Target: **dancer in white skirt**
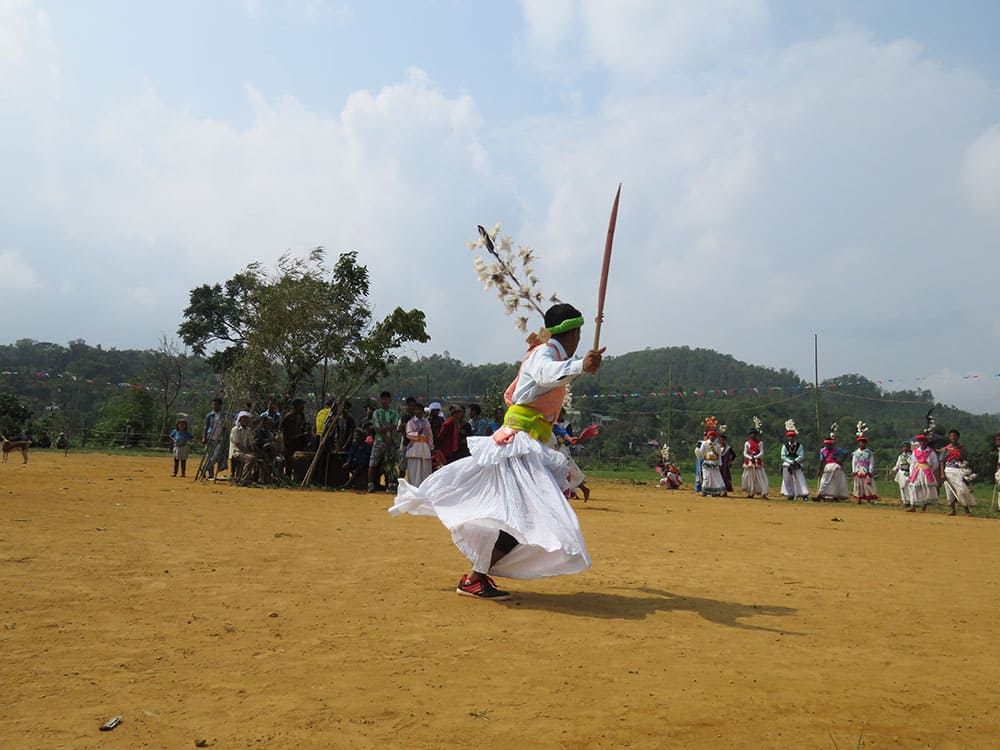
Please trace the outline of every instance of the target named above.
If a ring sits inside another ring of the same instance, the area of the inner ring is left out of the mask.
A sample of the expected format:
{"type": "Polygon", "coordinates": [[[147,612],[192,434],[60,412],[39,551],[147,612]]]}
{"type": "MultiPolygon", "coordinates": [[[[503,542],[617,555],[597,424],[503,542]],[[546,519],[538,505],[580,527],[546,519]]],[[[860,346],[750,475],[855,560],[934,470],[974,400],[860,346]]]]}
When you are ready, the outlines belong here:
{"type": "Polygon", "coordinates": [[[956,504],[962,504],[966,516],[972,516],[970,508],[977,504],[971,489],[971,482],[974,477],[966,457],[966,449],[959,443],[960,433],[956,430],[951,430],[948,435],[949,442],[941,452],[944,466],[943,476],[945,488],[950,507],[949,516],[956,516],[956,504]]]}
{"type": "Polygon", "coordinates": [[[824,445],[820,452],[820,462],[819,483],[817,489],[817,499],[835,501],[846,500],[848,496],[848,491],[846,479],[843,469],[843,463],[848,453],[836,445],[836,436],[838,423],[834,423],[831,428],[830,436],[823,441],[824,445]]]}
{"type": "Polygon", "coordinates": [[[754,426],[749,432],[747,440],[744,445],[743,458],[743,469],[741,486],[747,497],[752,498],[758,494],[763,498],[767,500],[769,489],[768,478],[763,462],[763,454],[764,448],[759,433],[760,420],[753,416],[754,426]]]}
{"type": "Polygon", "coordinates": [[[583,359],[571,359],[579,346],[583,316],[573,306],[560,303],[545,312],[542,335],[535,337],[515,379],[504,394],[508,407],[503,426],[490,437],[469,437],[471,456],[443,466],[417,488],[402,480],[391,514],[434,515],[448,528],[457,547],[471,561],[471,573],[463,575],[457,589],[459,594],[486,599],[502,599],[510,595],[498,589],[489,574],[526,579],[581,572],[592,564],[576,517],[563,492],[569,487],[569,468],[565,457],[552,445],[552,427],[562,406],[567,385],[583,372],[593,373],[599,369],[604,349],[588,351],[583,359]]]}
{"type": "Polygon", "coordinates": [[[900,501],[903,506],[909,508],[912,504],[912,492],[910,484],[910,478],[912,459],[912,450],[911,445],[908,441],[900,442],[899,447],[901,451],[894,465],[889,471],[889,476],[894,479],[898,486],[900,491],[900,501]]]}
{"type": "Polygon", "coordinates": [[[865,433],[867,425],[859,420],[857,428],[858,432],[856,439],[858,448],[852,453],[852,465],[853,487],[852,497],[860,504],[864,502],[873,503],[878,497],[875,481],[875,464],[873,451],[868,447],[868,439],[865,433]]]}
{"type": "Polygon", "coordinates": [[[804,448],[797,438],[798,434],[793,420],[789,419],[785,424],[786,431],[785,440],[781,447],[780,456],[782,464],[782,475],[781,494],[790,500],[800,497],[804,500],[809,500],[809,490],[802,467],[805,460],[805,453],[804,448]]]}
{"type": "Polygon", "coordinates": [[[720,469],[720,447],[717,441],[718,431],[713,428],[709,428],[706,433],[705,439],[698,443],[695,450],[695,455],[701,462],[701,496],[726,496],[726,487],[720,469]]]}
{"type": "Polygon", "coordinates": [[[821,469],[819,475],[819,484],[817,490],[817,498],[821,500],[831,500],[836,501],[848,499],[848,489],[842,463],[846,456],[846,451],[836,446],[834,439],[824,439],[824,446],[820,452],[820,459],[821,469]]]}

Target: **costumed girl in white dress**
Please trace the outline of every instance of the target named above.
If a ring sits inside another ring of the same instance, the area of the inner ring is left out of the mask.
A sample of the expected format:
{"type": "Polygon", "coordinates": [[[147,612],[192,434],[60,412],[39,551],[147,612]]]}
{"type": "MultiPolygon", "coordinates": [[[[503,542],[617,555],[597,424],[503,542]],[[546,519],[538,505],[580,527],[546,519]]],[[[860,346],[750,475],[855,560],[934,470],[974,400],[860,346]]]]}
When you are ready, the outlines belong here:
{"type": "Polygon", "coordinates": [[[748,432],[748,440],[744,443],[743,459],[743,470],[741,482],[741,486],[747,497],[752,498],[758,494],[763,498],[767,500],[769,489],[768,478],[763,462],[763,455],[764,447],[760,437],[761,420],[754,415],[753,420],[754,427],[748,432]]]}
{"type": "Polygon", "coordinates": [[[950,509],[949,515],[956,516],[956,504],[962,504],[966,516],[972,516],[970,508],[976,505],[976,501],[971,489],[971,484],[975,476],[967,460],[965,449],[959,442],[960,435],[957,430],[951,430],[948,435],[949,443],[941,450],[941,455],[944,465],[943,478],[950,509]]]}
{"type": "Polygon", "coordinates": [[[804,448],[797,438],[798,433],[794,421],[790,419],[785,421],[785,440],[781,447],[780,456],[782,464],[782,475],[781,494],[790,500],[799,497],[806,501],[809,496],[809,490],[802,467],[805,460],[805,453],[804,448]]]}
{"type": "Polygon", "coordinates": [[[894,465],[889,472],[890,477],[894,478],[900,490],[900,499],[901,503],[904,507],[908,507],[912,506],[912,492],[910,484],[910,477],[912,458],[912,450],[911,445],[908,441],[900,442],[899,447],[901,451],[894,465]]]}
{"type": "Polygon", "coordinates": [[[717,441],[718,435],[718,422],[715,416],[711,416],[705,420],[704,425],[706,429],[705,438],[697,444],[695,451],[696,458],[701,461],[701,488],[700,495],[705,496],[726,496],[726,486],[720,470],[720,447],[717,441]]]}
{"type": "Polygon", "coordinates": [[[873,503],[878,497],[875,482],[875,465],[873,452],[868,446],[868,439],[866,433],[868,426],[860,420],[857,425],[857,435],[856,440],[858,447],[852,454],[852,465],[853,487],[852,497],[860,504],[864,502],[873,503]]]}
{"type": "Polygon", "coordinates": [[[489,437],[469,437],[470,456],[442,467],[417,487],[402,480],[390,514],[434,515],[448,528],[457,547],[471,561],[471,573],[463,575],[456,591],[463,595],[489,599],[507,598],[509,594],[496,588],[490,575],[527,579],[580,572],[588,568],[591,563],[577,519],[564,493],[569,486],[569,468],[566,458],[552,446],[552,427],[562,408],[566,386],[583,372],[597,372],[604,349],[588,351],[583,359],[571,359],[579,345],[583,316],[570,305],[560,303],[550,308],[544,315],[545,329],[529,340],[531,347],[504,396],[508,407],[502,428],[489,437]]]}
{"type": "Polygon", "coordinates": [[[830,500],[835,501],[846,500],[848,496],[848,491],[846,479],[843,469],[843,462],[846,458],[847,452],[836,445],[836,435],[839,424],[835,423],[831,426],[830,438],[824,439],[824,445],[820,452],[820,467],[819,482],[816,495],[819,500],[830,500]]]}

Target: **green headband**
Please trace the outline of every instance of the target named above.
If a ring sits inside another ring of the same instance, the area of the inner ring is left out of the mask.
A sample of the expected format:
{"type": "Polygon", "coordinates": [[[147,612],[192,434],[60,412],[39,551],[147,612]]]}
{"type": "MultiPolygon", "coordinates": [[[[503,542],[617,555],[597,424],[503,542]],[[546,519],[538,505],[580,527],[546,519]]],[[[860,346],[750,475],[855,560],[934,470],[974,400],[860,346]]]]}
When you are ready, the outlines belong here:
{"type": "Polygon", "coordinates": [[[582,327],[584,323],[584,318],[579,316],[562,321],[559,325],[546,327],[550,334],[557,335],[582,327]]]}

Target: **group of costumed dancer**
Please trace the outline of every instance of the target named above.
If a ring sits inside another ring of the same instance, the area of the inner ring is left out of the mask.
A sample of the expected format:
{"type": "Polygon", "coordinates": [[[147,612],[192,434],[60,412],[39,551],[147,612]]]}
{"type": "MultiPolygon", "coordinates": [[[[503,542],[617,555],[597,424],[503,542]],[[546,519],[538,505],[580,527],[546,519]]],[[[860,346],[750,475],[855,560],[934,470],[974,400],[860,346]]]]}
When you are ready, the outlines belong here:
{"type": "MultiPolygon", "coordinates": [[[[927,428],[911,441],[900,442],[901,453],[888,473],[898,484],[901,502],[910,513],[938,502],[939,488],[944,488],[951,515],[956,515],[957,506],[961,505],[968,516],[976,502],[970,486],[974,477],[957,429],[948,433],[948,444],[938,451],[931,446],[934,432],[933,416],[929,413],[927,428]]],[[[841,501],[851,498],[860,504],[878,501],[874,453],[869,446],[868,425],[860,420],[857,424],[856,449],[850,453],[837,445],[838,424],[834,423],[819,453],[818,487],[814,499],[820,501],[841,501]],[[850,455],[850,490],[844,463],[850,455]]],[[[713,415],[704,422],[704,438],[696,443],[696,491],[704,496],[725,494],[726,484],[722,474],[720,457],[725,452],[724,430],[713,415]]],[[[793,419],[785,422],[785,439],[780,449],[782,471],[781,494],[788,499],[811,499],[804,469],[806,455],[793,419]]],[[[760,420],[755,416],[743,450],[743,472],[741,486],[747,497],[768,497],[769,483],[763,459],[764,454],[760,420]]],[[[1000,508],[1000,432],[994,436],[996,459],[996,499],[1000,508]]],[[[665,477],[658,483],[663,487],[676,488],[682,486],[678,472],[675,482],[668,482],[661,464],[656,469],[665,477]]]]}

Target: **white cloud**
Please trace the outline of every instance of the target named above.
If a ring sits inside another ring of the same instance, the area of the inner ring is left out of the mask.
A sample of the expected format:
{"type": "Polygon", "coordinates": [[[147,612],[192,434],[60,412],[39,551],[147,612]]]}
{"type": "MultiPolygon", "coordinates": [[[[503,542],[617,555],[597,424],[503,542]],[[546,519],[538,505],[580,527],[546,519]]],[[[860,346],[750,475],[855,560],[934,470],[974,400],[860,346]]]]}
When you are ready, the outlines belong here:
{"type": "Polygon", "coordinates": [[[18,252],[11,250],[1,250],[0,255],[0,291],[18,296],[42,288],[42,284],[36,272],[31,266],[18,252]]]}
{"type": "Polygon", "coordinates": [[[668,68],[697,60],[722,59],[724,53],[730,56],[766,30],[769,22],[767,3],[762,0],[708,0],[696,3],[678,0],[521,0],[531,49],[548,67],[559,66],[565,69],[578,67],[581,60],[592,60],[613,74],[647,80],[661,74],[668,68]]]}
{"type": "Polygon", "coordinates": [[[977,211],[995,221],[1000,227],[1000,125],[995,125],[986,131],[973,142],[966,153],[963,168],[962,178],[972,205],[977,211]]]}
{"type": "Polygon", "coordinates": [[[60,74],[51,37],[49,15],[31,0],[0,0],[0,93],[7,101],[7,107],[22,105],[27,101],[36,101],[53,95],[58,87],[60,74]]]}
{"type": "MultiPolygon", "coordinates": [[[[393,236],[386,246],[398,250],[398,238],[407,235],[407,224],[441,212],[444,202],[460,193],[460,174],[484,177],[490,166],[477,136],[481,121],[469,96],[448,97],[434,87],[421,71],[411,71],[403,83],[351,94],[337,118],[314,113],[289,96],[272,102],[251,88],[246,92],[255,112],[254,122],[244,129],[170,108],[151,87],[134,99],[101,117],[93,131],[86,179],[73,174],[70,181],[85,179],[89,187],[84,194],[62,190],[48,196],[73,233],[145,243],[170,242],[183,249],[186,257],[219,269],[238,267],[256,256],[274,257],[287,249],[329,243],[368,247],[381,241],[367,230],[372,226],[393,236]]],[[[62,186],[66,180],[53,178],[48,184],[62,186]]]]}

